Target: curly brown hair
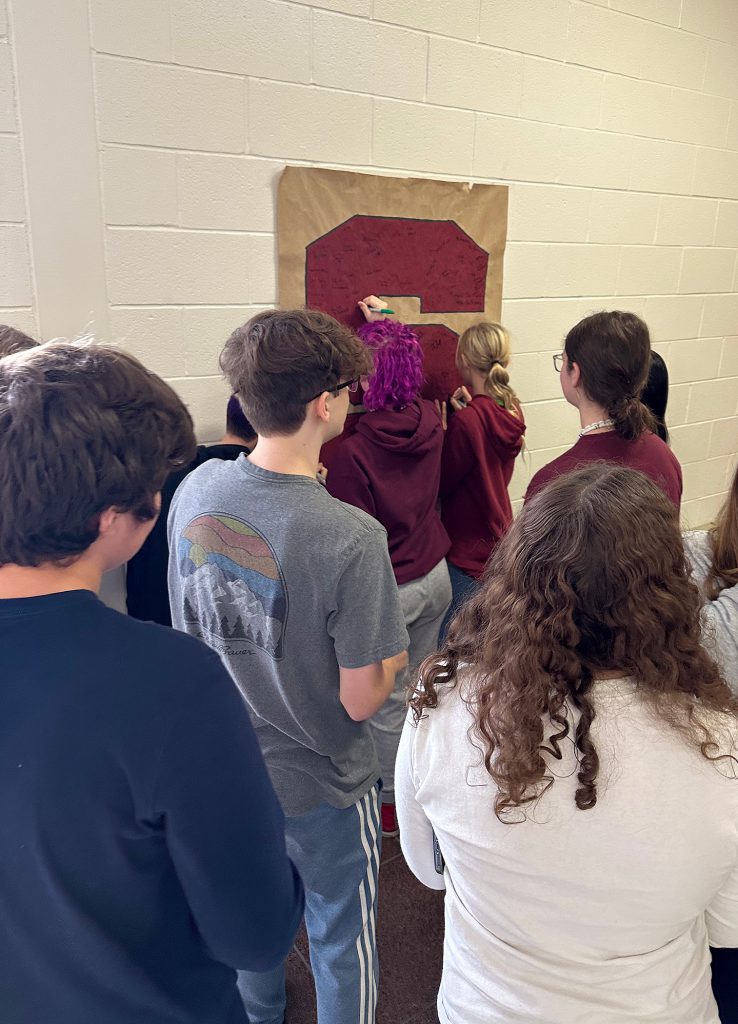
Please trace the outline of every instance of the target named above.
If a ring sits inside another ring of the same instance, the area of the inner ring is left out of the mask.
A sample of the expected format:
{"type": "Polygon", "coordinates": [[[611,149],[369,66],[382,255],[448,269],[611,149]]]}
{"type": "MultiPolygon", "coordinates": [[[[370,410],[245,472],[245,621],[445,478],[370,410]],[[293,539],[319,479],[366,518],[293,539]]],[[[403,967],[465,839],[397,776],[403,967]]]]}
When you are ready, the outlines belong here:
{"type": "Polygon", "coordinates": [[[524,808],[555,783],[544,757],[562,758],[562,742],[573,741],[578,761],[576,807],[585,810],[596,804],[599,755],[590,733],[595,714],[592,687],[599,674],[633,676],[641,696],[650,702],[656,715],[711,761],[733,756],[721,754],[713,732],[715,711],[738,716],[738,702],[701,642],[699,593],[689,576],[675,507],[652,481],[638,471],[596,463],[554,480],[526,505],[491,558],[480,591],[464,605],[452,622],[444,649],[425,661],[410,701],[416,722],[438,703],[445,685],[457,686],[461,668],[466,679],[462,695],[474,719],[473,733],[481,742],[486,770],[496,784],[495,813],[501,821],[525,820],[524,808]]]}

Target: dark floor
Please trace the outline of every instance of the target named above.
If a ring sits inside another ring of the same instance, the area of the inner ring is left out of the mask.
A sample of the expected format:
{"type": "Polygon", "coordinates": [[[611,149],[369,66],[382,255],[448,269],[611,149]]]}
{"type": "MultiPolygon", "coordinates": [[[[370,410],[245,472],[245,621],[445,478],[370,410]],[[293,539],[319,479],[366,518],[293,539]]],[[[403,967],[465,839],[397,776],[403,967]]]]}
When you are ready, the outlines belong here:
{"type": "MultiPolygon", "coordinates": [[[[397,839],[384,839],[379,882],[378,944],[380,961],[379,1001],[376,1020],[377,1024],[437,1024],[436,997],[441,975],[443,932],[443,894],[426,888],[419,883],[407,868],[397,839]]],[[[299,934],[294,948],[287,961],[288,1006],[285,1024],[317,1024],[315,998],[306,937],[303,929],[299,934]]]]}

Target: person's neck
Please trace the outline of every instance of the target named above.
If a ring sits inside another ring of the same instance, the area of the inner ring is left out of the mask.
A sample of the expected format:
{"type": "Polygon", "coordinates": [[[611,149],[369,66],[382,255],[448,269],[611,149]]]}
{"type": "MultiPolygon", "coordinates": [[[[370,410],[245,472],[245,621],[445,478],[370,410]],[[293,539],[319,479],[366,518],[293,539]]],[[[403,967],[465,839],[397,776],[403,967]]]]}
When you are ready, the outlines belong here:
{"type": "Polygon", "coordinates": [[[27,598],[80,590],[87,590],[98,594],[101,584],[103,568],[83,556],[70,565],[65,567],[52,563],[45,563],[37,567],[8,564],[0,567],[0,599],[27,598]]]}
{"type": "Polygon", "coordinates": [[[237,446],[253,448],[256,442],[255,440],[248,440],[232,433],[226,432],[219,440],[212,443],[219,445],[237,445],[237,446]]]}
{"type": "Polygon", "coordinates": [[[473,397],[480,395],[485,395],[489,398],[489,394],[486,388],[486,378],[481,374],[476,371],[472,370],[468,373],[469,379],[469,383],[467,386],[473,397]]]}
{"type": "Polygon", "coordinates": [[[249,461],[260,468],[277,473],[315,478],[318,468],[320,452],[323,442],[322,438],[313,434],[303,436],[299,433],[292,435],[273,435],[269,437],[259,436],[256,446],[248,457],[249,461]]]}
{"type": "MultiPolygon", "coordinates": [[[[591,424],[609,419],[607,411],[601,406],[592,402],[585,398],[581,400],[578,409],[580,417],[580,429],[583,429],[591,424]]],[[[612,426],[605,426],[587,432],[587,436],[612,431],[612,426]]]]}

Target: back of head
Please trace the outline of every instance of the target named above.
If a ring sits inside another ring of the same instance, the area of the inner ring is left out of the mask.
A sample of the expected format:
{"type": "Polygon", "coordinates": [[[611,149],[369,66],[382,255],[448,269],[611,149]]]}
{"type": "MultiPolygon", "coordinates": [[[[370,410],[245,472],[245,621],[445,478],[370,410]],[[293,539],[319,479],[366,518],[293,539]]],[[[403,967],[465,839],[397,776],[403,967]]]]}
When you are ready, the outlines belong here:
{"type": "Polygon", "coordinates": [[[571,732],[577,748],[580,766],[575,803],[582,809],[595,805],[599,759],[588,731],[594,716],[591,688],[600,673],[635,677],[641,696],[654,704],[665,727],[673,727],[704,754],[705,735],[696,720],[698,708],[738,713],[738,704],[701,642],[699,595],[688,574],[676,508],[654,483],[637,471],[598,462],[557,478],[526,504],[492,557],[481,591],[465,605],[450,626],[446,651],[424,665],[421,679],[426,693],[413,701],[413,707],[434,706],[435,684],[452,678],[461,664],[473,666],[475,683],[471,702],[477,731],[486,747],[487,768],[498,785],[497,813],[523,806],[552,783],[543,756],[544,743],[555,752],[571,732]],[[580,713],[575,732],[567,709],[572,707],[580,713]]]}
{"type": "Polygon", "coordinates": [[[499,402],[510,412],[519,410],[520,404],[516,394],[509,382],[509,374],[507,369],[510,359],[510,341],[508,332],[501,324],[489,321],[482,321],[466,329],[459,338],[457,360],[463,356],[468,366],[485,378],[485,390],[489,396],[499,402]]]}
{"type": "Polygon", "coordinates": [[[288,311],[270,310],[258,314],[230,336],[221,355],[220,364],[233,392],[238,396],[244,411],[257,434],[267,436],[275,434],[289,435],[295,433],[305,420],[307,403],[323,391],[330,391],[344,379],[358,378],[369,373],[372,363],[368,351],[351,330],[327,314],[316,310],[297,309],[288,311]]]}
{"type": "Polygon", "coordinates": [[[641,401],[653,414],[655,421],[655,431],[661,439],[668,443],[669,437],[665,421],[665,417],[668,400],[669,380],[668,370],[665,362],[658,352],[653,351],[647,381],[641,396],[641,401]]]}
{"type": "Polygon", "coordinates": [[[245,445],[253,442],[256,437],[256,432],[244,413],[237,396],[232,394],[227,404],[226,417],[226,425],[227,433],[242,440],[245,445]]]}
{"type": "Polygon", "coordinates": [[[591,401],[603,407],[614,422],[615,431],[626,439],[635,439],[654,426],[653,416],[643,403],[640,397],[648,377],[651,353],[649,331],[643,320],[633,313],[617,311],[603,311],[587,317],[574,326],[567,335],[564,350],[569,363],[577,363],[581,373],[581,384],[586,395],[591,401]]]}
{"type": "Polygon", "coordinates": [[[424,357],[422,348],[414,332],[405,325],[395,321],[382,320],[368,324],[362,328],[361,337],[372,355],[373,367],[363,396],[363,406],[370,411],[404,408],[417,397],[423,384],[423,369],[424,357]]]}
{"type": "Polygon", "coordinates": [[[129,354],[97,344],[53,342],[0,361],[0,547],[0,563],[35,567],[45,562],[62,562],[83,553],[97,538],[100,514],[109,507],[148,520],[158,513],[155,497],[169,472],[193,460],[195,449],[192,421],[181,400],[170,387],[129,354]]]}
{"type": "Polygon", "coordinates": [[[736,466],[728,496],[718,515],[710,534],[712,542],[712,563],[705,586],[708,597],[713,601],[725,588],[738,585],[738,466],[736,466]]]}
{"type": "Polygon", "coordinates": [[[39,343],[27,335],[20,331],[12,327],[5,325],[0,325],[0,358],[5,356],[24,351],[37,347],[39,343]]]}

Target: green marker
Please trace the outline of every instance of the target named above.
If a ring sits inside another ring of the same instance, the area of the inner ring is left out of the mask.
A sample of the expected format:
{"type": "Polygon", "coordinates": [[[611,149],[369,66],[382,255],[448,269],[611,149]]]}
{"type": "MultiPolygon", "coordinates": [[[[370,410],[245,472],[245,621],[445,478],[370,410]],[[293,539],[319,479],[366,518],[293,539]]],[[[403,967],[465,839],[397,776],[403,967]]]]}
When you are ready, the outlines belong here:
{"type": "Polygon", "coordinates": [[[394,314],[394,310],[387,308],[380,308],[368,306],[369,311],[373,313],[386,314],[394,314]]]}

